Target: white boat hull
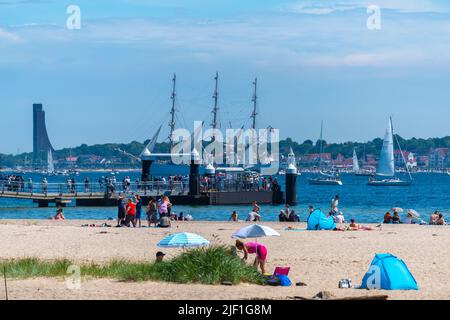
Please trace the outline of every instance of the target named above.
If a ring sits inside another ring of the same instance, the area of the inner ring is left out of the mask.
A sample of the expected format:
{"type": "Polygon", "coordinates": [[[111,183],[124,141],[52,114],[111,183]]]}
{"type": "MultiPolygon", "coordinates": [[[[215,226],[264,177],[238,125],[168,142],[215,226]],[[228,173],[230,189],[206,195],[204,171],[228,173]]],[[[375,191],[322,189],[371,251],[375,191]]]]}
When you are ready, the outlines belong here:
{"type": "Polygon", "coordinates": [[[341,180],[335,179],[309,179],[308,182],[312,185],[337,185],[342,186],[343,184],[341,180]]]}
{"type": "Polygon", "coordinates": [[[407,181],[395,179],[388,179],[384,180],[379,180],[369,181],[368,184],[370,186],[410,186],[412,185],[412,181],[407,181]]]}

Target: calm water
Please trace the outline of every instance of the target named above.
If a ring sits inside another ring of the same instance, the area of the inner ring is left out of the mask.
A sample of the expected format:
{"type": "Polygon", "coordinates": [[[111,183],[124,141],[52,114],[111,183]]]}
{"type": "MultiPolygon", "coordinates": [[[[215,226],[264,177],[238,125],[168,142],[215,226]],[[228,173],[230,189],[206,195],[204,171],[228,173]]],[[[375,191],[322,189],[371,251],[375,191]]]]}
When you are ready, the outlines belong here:
{"type": "MultiPolygon", "coordinates": [[[[340,197],[340,209],[347,219],[354,217],[358,222],[377,223],[381,221],[384,213],[392,207],[412,208],[421,213],[424,220],[428,220],[429,214],[435,210],[440,210],[450,221],[450,176],[443,174],[415,174],[413,187],[370,187],[366,185],[367,177],[357,177],[352,175],[342,174],[343,186],[314,186],[307,184],[308,174],[303,174],[298,180],[298,197],[299,203],[295,209],[303,222],[307,217],[307,206],[311,204],[325,211],[329,210],[331,199],[338,193],[340,197]]],[[[39,208],[29,200],[22,200],[0,199],[0,219],[48,219],[49,215],[54,214],[55,208],[39,208]]],[[[245,219],[247,213],[251,210],[251,206],[176,206],[174,212],[190,213],[197,220],[221,221],[227,220],[234,209],[238,210],[241,219],[245,219]]],[[[68,206],[65,210],[65,214],[68,219],[93,219],[100,220],[117,217],[115,208],[85,208],[68,206]]],[[[264,220],[269,221],[275,221],[282,206],[272,206],[268,205],[261,208],[264,220]]],[[[188,167],[177,168],[175,173],[173,168],[155,166],[154,175],[178,174],[187,174],[188,167]]],[[[104,173],[82,173],[76,178],[79,183],[88,175],[91,181],[97,181],[104,173]]],[[[127,174],[134,179],[139,177],[140,171],[118,174],[116,180],[120,181],[127,174]]],[[[68,177],[50,177],[49,182],[65,181],[68,177]]],[[[38,175],[30,175],[36,183],[43,178],[38,175]]],[[[284,188],[284,177],[279,177],[280,182],[284,188]]]]}

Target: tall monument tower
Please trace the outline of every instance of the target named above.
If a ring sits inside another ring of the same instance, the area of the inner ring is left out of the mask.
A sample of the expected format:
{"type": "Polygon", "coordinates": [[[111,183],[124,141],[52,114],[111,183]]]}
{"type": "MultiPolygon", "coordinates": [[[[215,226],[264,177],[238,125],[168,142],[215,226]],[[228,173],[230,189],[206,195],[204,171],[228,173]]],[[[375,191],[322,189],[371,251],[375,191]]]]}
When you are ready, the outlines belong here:
{"type": "Polygon", "coordinates": [[[42,165],[43,161],[47,159],[48,152],[50,149],[53,153],[54,150],[52,146],[48,137],[45,119],[45,110],[44,112],[42,104],[33,104],[33,159],[35,165],[42,165]]]}

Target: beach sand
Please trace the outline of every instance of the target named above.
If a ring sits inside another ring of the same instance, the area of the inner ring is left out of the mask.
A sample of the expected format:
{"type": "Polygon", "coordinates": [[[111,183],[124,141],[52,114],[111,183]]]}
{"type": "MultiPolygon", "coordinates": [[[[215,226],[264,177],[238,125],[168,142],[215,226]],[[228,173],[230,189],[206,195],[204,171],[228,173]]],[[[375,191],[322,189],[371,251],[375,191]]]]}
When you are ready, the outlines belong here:
{"type": "MultiPolygon", "coordinates": [[[[9,299],[221,299],[287,299],[297,296],[310,298],[321,291],[329,291],[335,298],[386,294],[391,299],[450,299],[450,248],[450,227],[406,225],[383,225],[381,231],[285,231],[286,226],[305,229],[305,224],[273,223],[263,223],[280,232],[281,237],[262,238],[258,240],[268,247],[268,270],[273,271],[275,266],[291,266],[290,277],[293,283],[300,281],[306,283],[307,287],[273,287],[244,284],[233,286],[185,285],[155,282],[127,283],[109,279],[82,279],[81,290],[69,290],[64,279],[46,279],[8,280],[9,299]],[[354,285],[359,285],[375,254],[388,252],[394,254],[405,261],[418,283],[420,291],[371,291],[355,289],[338,289],[339,279],[350,278],[354,285]]],[[[143,228],[139,229],[123,228],[103,228],[81,227],[84,223],[103,223],[103,221],[0,220],[0,259],[13,259],[31,257],[48,260],[66,258],[78,263],[103,263],[119,258],[137,261],[153,261],[159,240],[171,233],[187,231],[202,235],[213,243],[231,245],[235,242],[231,237],[233,232],[246,225],[246,223],[218,222],[178,222],[170,229],[143,228]]],[[[167,260],[181,252],[177,249],[166,249],[167,260]]],[[[0,299],[4,298],[4,288],[0,285],[0,299]]]]}

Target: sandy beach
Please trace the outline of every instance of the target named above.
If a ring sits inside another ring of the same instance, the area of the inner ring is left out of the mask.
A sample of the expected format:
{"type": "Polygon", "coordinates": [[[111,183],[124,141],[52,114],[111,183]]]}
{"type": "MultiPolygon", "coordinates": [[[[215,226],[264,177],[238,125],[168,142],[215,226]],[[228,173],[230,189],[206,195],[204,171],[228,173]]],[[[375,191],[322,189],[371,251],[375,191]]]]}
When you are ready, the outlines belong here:
{"type": "MultiPolygon", "coordinates": [[[[64,279],[54,279],[42,278],[22,280],[9,280],[9,299],[213,299],[252,299],[256,298],[287,299],[297,296],[310,298],[320,291],[328,291],[336,298],[356,296],[387,294],[390,299],[450,299],[450,275],[448,251],[450,247],[450,227],[406,225],[383,225],[382,231],[347,231],[343,232],[323,231],[285,231],[290,224],[265,223],[279,232],[282,236],[260,239],[268,248],[268,270],[273,271],[275,266],[291,266],[290,276],[293,283],[300,281],[306,283],[307,287],[267,287],[245,284],[231,286],[185,285],[155,282],[126,283],[108,279],[83,279],[81,290],[69,290],[64,279]],[[358,286],[375,253],[393,253],[405,261],[418,283],[420,291],[370,291],[354,289],[338,289],[339,279],[349,278],[358,286]]],[[[0,225],[0,259],[13,259],[31,257],[48,260],[66,258],[78,263],[104,263],[116,259],[125,259],[135,261],[153,261],[157,249],[156,245],[163,237],[171,233],[187,231],[200,234],[215,244],[233,245],[232,233],[247,224],[227,222],[178,222],[170,229],[140,228],[142,229],[81,227],[85,223],[103,223],[104,221],[87,221],[1,220],[0,225]]],[[[166,249],[168,259],[180,253],[179,249],[166,249]]],[[[305,224],[294,224],[295,228],[306,228],[305,224]]],[[[0,287],[0,299],[4,298],[4,288],[0,287]]]]}

